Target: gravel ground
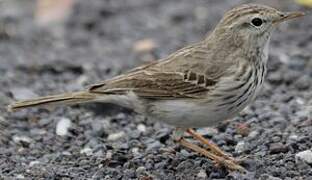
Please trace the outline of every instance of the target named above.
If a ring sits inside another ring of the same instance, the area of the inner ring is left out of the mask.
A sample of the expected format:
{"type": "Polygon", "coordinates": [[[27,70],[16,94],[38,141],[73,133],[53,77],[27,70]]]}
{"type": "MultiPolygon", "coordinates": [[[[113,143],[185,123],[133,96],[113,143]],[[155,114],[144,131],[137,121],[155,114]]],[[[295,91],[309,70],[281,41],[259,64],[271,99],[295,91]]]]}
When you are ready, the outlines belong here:
{"type": "MultiPolygon", "coordinates": [[[[63,26],[53,26],[49,29],[36,26],[32,18],[34,4],[32,0],[10,0],[0,2],[0,122],[1,126],[0,139],[0,175],[1,179],[128,179],[269,179],[273,180],[286,179],[312,179],[312,41],[312,19],[311,15],[296,21],[281,25],[272,38],[268,75],[263,91],[256,101],[231,121],[225,122],[215,127],[196,130],[210,138],[223,149],[237,157],[246,157],[242,165],[249,171],[246,175],[215,168],[211,161],[173,143],[170,137],[173,128],[157,122],[153,122],[126,109],[110,105],[96,104],[81,105],[72,107],[60,107],[53,110],[39,109],[32,109],[10,114],[6,112],[5,106],[14,99],[19,99],[81,89],[89,84],[109,78],[147,61],[164,57],[175,50],[201,38],[214,27],[224,12],[232,6],[248,1],[232,0],[217,1],[191,0],[168,0],[164,1],[148,0],[79,0],[71,15],[63,26]],[[138,41],[149,38],[156,47],[151,47],[149,53],[138,52],[138,41]]],[[[285,10],[304,10],[290,1],[258,1],[285,10]]]]}

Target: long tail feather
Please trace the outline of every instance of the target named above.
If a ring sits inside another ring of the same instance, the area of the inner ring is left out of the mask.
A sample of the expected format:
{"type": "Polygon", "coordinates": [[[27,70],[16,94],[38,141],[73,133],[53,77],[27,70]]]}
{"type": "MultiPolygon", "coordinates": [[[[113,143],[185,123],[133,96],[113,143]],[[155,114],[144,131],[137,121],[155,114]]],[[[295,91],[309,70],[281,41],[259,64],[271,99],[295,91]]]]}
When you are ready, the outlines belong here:
{"type": "Polygon", "coordinates": [[[88,92],[82,91],[80,92],[66,93],[64,94],[41,97],[33,99],[20,101],[11,104],[7,107],[10,112],[25,108],[37,106],[51,105],[62,104],[75,104],[87,102],[91,101],[95,99],[96,95],[88,92]]]}

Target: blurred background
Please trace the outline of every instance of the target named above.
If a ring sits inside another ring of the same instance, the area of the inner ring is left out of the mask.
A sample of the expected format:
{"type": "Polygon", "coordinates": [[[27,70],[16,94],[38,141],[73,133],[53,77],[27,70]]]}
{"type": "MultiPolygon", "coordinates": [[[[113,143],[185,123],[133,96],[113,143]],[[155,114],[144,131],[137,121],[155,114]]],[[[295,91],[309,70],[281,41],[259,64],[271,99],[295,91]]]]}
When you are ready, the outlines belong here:
{"type": "Polygon", "coordinates": [[[86,86],[112,77],[126,71],[135,66],[157,60],[186,45],[201,39],[217,24],[225,11],[238,4],[254,2],[269,5],[281,10],[299,10],[311,13],[312,0],[259,0],[255,1],[239,0],[94,0],[0,0],[0,168],[0,178],[42,178],[141,179],[182,179],[245,178],[255,179],[260,178],[301,179],[312,178],[311,164],[312,154],[310,150],[312,145],[312,13],[301,19],[282,24],[273,35],[270,50],[269,71],[263,92],[254,104],[243,111],[234,121],[225,123],[217,127],[198,129],[201,133],[210,138],[225,150],[237,156],[253,155],[245,164],[253,174],[241,175],[214,168],[212,163],[175,145],[170,138],[172,128],[157,122],[152,122],[130,111],[108,105],[78,106],[71,108],[59,108],[55,110],[33,109],[10,114],[6,110],[5,106],[15,99],[21,99],[81,89],[86,86]]]}

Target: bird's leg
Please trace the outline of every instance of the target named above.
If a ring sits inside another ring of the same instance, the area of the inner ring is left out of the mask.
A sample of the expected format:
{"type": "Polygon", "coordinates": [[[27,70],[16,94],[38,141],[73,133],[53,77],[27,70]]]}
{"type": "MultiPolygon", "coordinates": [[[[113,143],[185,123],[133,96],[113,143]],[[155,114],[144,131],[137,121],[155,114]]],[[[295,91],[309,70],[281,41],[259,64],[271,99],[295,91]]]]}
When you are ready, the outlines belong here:
{"type": "Polygon", "coordinates": [[[221,156],[226,159],[236,162],[236,160],[232,157],[223,151],[216,145],[205,138],[200,134],[195,132],[194,130],[189,128],[185,131],[192,136],[194,138],[198,140],[204,144],[207,145],[211,152],[217,155],[221,156]]]}
{"type": "Polygon", "coordinates": [[[174,135],[175,140],[183,146],[184,146],[190,149],[207,157],[213,161],[218,165],[222,165],[228,169],[231,170],[236,170],[241,172],[245,172],[246,171],[244,168],[237,164],[233,161],[229,159],[225,159],[224,157],[220,156],[217,155],[210,152],[205,149],[198,146],[184,139],[181,135],[182,132],[184,132],[180,130],[182,129],[178,129],[174,135]]]}

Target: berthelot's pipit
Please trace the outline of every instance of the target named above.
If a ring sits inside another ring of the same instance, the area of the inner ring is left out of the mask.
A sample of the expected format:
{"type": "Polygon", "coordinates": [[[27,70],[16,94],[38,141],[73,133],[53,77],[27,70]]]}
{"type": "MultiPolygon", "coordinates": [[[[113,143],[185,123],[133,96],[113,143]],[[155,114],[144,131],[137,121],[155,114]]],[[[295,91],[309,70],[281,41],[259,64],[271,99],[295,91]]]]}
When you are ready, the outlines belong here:
{"type": "Polygon", "coordinates": [[[137,112],[143,114],[152,119],[156,119],[177,127],[174,137],[181,144],[195,151],[232,170],[244,170],[233,158],[222,151],[215,145],[196,133],[190,128],[210,126],[233,117],[254,100],[261,88],[266,72],[266,67],[271,33],[275,26],[284,21],[302,16],[302,12],[282,12],[268,6],[253,4],[245,4],[234,8],[226,13],[214,30],[203,40],[179,50],[159,61],[136,68],[127,73],[94,85],[83,91],[50,96],[17,102],[7,106],[11,112],[22,108],[45,105],[66,104],[93,102],[113,103],[122,106],[133,109],[137,112]],[[197,145],[191,143],[182,137],[185,131],[193,137],[206,145],[209,151],[197,145]]]}

